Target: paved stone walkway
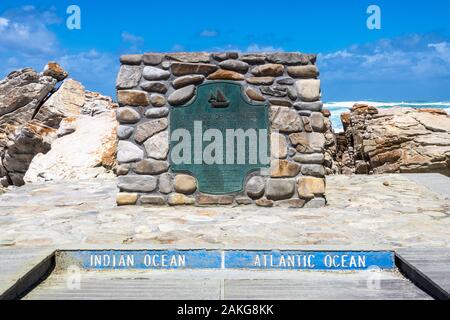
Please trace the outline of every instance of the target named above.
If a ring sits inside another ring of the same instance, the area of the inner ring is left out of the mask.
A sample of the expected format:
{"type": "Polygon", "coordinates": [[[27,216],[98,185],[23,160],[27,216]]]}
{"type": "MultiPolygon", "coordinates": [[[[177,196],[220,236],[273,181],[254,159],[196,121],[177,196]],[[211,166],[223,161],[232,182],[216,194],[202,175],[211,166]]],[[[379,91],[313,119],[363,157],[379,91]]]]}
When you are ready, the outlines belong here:
{"type": "Polygon", "coordinates": [[[328,207],[320,209],[259,208],[254,206],[234,208],[230,207],[205,208],[185,207],[170,208],[115,207],[115,180],[98,180],[29,185],[8,192],[0,196],[0,247],[56,246],[60,248],[70,246],[79,247],[104,244],[119,245],[139,245],[146,247],[157,245],[231,247],[268,247],[277,248],[292,246],[315,246],[366,249],[390,249],[405,247],[450,247],[450,201],[441,193],[437,193],[402,175],[385,175],[381,176],[334,176],[328,178],[328,207]]]}

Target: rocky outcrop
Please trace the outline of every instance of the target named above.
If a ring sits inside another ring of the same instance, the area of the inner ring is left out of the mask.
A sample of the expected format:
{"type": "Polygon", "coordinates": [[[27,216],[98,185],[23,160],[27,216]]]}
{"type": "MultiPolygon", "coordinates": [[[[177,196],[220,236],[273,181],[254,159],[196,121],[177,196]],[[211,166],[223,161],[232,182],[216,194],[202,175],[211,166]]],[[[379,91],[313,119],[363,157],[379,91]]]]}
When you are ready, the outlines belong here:
{"type": "Polygon", "coordinates": [[[13,185],[19,186],[24,184],[25,173],[28,181],[51,180],[58,177],[67,178],[85,177],[87,171],[99,173],[112,168],[115,163],[116,137],[115,105],[111,99],[95,93],[86,92],[80,83],[71,79],[63,80],[69,75],[58,63],[50,62],[41,74],[29,68],[13,72],[0,82],[0,184],[4,186],[13,185]],[[32,171],[28,172],[33,160],[32,171]],[[63,81],[59,87],[57,83],[63,81]]]}
{"type": "Polygon", "coordinates": [[[81,113],[81,109],[85,103],[85,91],[83,86],[78,82],[69,78],[68,80],[64,81],[56,93],[50,96],[48,100],[41,106],[34,117],[34,119],[49,127],[58,128],[61,122],[64,118],[77,116],[81,113]]]}
{"type": "Polygon", "coordinates": [[[332,127],[332,123],[330,119],[331,114],[328,109],[323,109],[322,112],[324,118],[325,134],[324,132],[325,142],[325,151],[324,158],[323,162],[325,169],[327,175],[337,174],[341,171],[336,160],[338,153],[338,136],[334,132],[332,127]]]}
{"type": "Polygon", "coordinates": [[[440,173],[450,176],[450,117],[444,110],[403,108],[399,107],[387,109],[379,109],[366,105],[355,105],[350,112],[342,114],[342,121],[345,129],[344,138],[338,136],[338,140],[345,145],[344,151],[335,158],[340,165],[342,173],[352,173],[363,174],[374,173],[378,174],[385,173],[422,173],[427,172],[440,173]]]}
{"type": "MultiPolygon", "coordinates": [[[[80,115],[76,117],[67,117],[63,119],[58,131],[59,138],[54,140],[48,153],[39,153],[34,157],[24,178],[25,183],[94,178],[111,173],[116,163],[115,159],[117,146],[116,132],[117,124],[115,117],[115,110],[116,106],[109,97],[105,97],[95,93],[83,92],[84,105],[80,110],[80,115]]],[[[75,100],[81,100],[80,96],[75,100]]]]}
{"type": "Polygon", "coordinates": [[[28,169],[29,164],[37,153],[47,153],[51,149],[51,144],[56,137],[56,130],[48,127],[34,120],[31,120],[17,130],[13,140],[9,143],[2,161],[4,170],[5,170],[10,181],[15,185],[23,185],[23,177],[28,169]]]}
{"type": "Polygon", "coordinates": [[[36,152],[45,152],[49,150],[50,137],[46,137],[52,130],[37,122],[31,123],[36,112],[44,101],[56,86],[58,80],[52,77],[40,74],[29,68],[11,72],[4,80],[0,81],[0,181],[3,186],[12,184],[19,185],[23,184],[22,178],[28,167],[29,163],[36,152]]]}

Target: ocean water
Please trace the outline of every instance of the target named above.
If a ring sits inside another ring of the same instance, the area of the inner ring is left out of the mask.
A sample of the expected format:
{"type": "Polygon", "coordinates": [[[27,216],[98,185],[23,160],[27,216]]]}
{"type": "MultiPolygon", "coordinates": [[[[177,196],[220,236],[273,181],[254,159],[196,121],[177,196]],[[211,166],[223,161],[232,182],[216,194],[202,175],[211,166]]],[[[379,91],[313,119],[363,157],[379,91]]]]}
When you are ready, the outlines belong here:
{"type": "Polygon", "coordinates": [[[447,113],[450,114],[450,102],[388,102],[366,101],[345,101],[341,102],[330,102],[324,103],[324,108],[330,110],[331,114],[330,120],[331,120],[335,132],[343,132],[343,127],[340,118],[341,114],[348,111],[357,103],[366,104],[379,108],[391,108],[396,106],[418,108],[428,108],[441,109],[446,110],[447,113]]]}

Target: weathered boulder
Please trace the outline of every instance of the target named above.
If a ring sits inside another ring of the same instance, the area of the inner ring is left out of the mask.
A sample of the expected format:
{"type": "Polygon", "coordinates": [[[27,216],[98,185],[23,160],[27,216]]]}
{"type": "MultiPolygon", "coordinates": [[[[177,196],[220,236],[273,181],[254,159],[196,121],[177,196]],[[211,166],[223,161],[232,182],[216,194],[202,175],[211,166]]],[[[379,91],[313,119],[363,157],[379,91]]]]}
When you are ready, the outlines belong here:
{"type": "Polygon", "coordinates": [[[150,192],[154,191],[157,187],[158,180],[155,176],[141,175],[129,175],[125,176],[120,176],[118,179],[118,188],[123,191],[130,192],[150,192]]]}
{"type": "Polygon", "coordinates": [[[224,70],[220,69],[211,74],[206,78],[209,80],[230,80],[235,81],[244,80],[244,76],[238,72],[233,71],[229,70],[224,70]]]}
{"type": "Polygon", "coordinates": [[[294,110],[288,107],[278,106],[272,106],[270,109],[270,118],[271,124],[273,129],[279,130],[281,132],[291,133],[292,132],[299,132],[303,130],[303,125],[302,120],[298,113],[294,110]]]}
{"type": "Polygon", "coordinates": [[[141,75],[142,71],[140,66],[136,66],[122,65],[118,74],[116,81],[116,88],[119,89],[130,89],[138,85],[141,78],[141,75]]]}
{"type": "Polygon", "coordinates": [[[443,110],[418,109],[397,107],[388,109],[378,109],[365,105],[355,105],[349,113],[343,116],[347,149],[343,156],[338,160],[343,166],[342,171],[361,173],[427,173],[431,172],[440,173],[450,176],[450,116],[443,110]],[[349,155],[352,161],[346,161],[344,155],[349,155]]]}
{"type": "Polygon", "coordinates": [[[267,199],[276,201],[279,200],[290,199],[294,195],[295,189],[295,179],[269,179],[267,183],[266,191],[266,195],[267,199]]]}
{"type": "Polygon", "coordinates": [[[141,116],[137,110],[131,107],[122,107],[117,110],[116,115],[117,120],[122,124],[132,124],[136,123],[140,120],[141,116]]]}
{"type": "Polygon", "coordinates": [[[199,194],[196,196],[197,204],[201,206],[223,205],[229,205],[233,204],[235,198],[232,196],[226,195],[218,196],[203,194],[199,194]]]}
{"type": "Polygon", "coordinates": [[[320,80],[312,79],[303,79],[305,80],[300,80],[296,81],[296,87],[298,94],[298,95],[302,101],[307,102],[314,102],[320,100],[321,96],[320,85],[320,80]]]}
{"type": "Polygon", "coordinates": [[[125,106],[125,105],[132,106],[148,106],[150,103],[149,96],[145,91],[135,90],[119,90],[117,96],[118,94],[118,100],[119,104],[125,106]]]}
{"type": "Polygon", "coordinates": [[[159,118],[166,117],[169,113],[169,108],[167,107],[160,107],[156,108],[151,108],[146,110],[145,115],[148,118],[159,118]]]}
{"type": "Polygon", "coordinates": [[[68,74],[58,63],[54,62],[50,62],[44,67],[43,74],[45,76],[49,76],[57,80],[57,81],[61,81],[68,77],[68,74]]]}
{"type": "Polygon", "coordinates": [[[148,92],[154,92],[158,93],[165,94],[168,90],[167,86],[162,82],[154,81],[145,81],[140,84],[140,87],[144,90],[148,92]]]}
{"type": "Polygon", "coordinates": [[[57,137],[57,133],[56,129],[48,127],[36,121],[31,121],[18,129],[13,139],[6,150],[3,159],[3,166],[7,173],[11,184],[18,186],[24,185],[24,176],[29,168],[29,166],[36,154],[42,153],[46,153],[50,150],[52,142],[57,137]]]}
{"type": "Polygon", "coordinates": [[[120,62],[123,64],[136,65],[140,65],[142,61],[143,56],[140,54],[129,54],[125,55],[122,55],[120,58],[120,62]]]}
{"type": "Polygon", "coordinates": [[[26,174],[24,179],[26,183],[30,183],[42,181],[51,181],[93,178],[111,173],[116,163],[117,138],[116,135],[118,124],[115,118],[115,110],[116,106],[111,99],[100,95],[92,94],[87,94],[85,97],[86,101],[83,107],[83,113],[74,118],[65,118],[61,123],[71,122],[75,130],[74,132],[63,136],[53,141],[50,152],[37,154],[33,159],[26,174]]]}
{"type": "Polygon", "coordinates": [[[325,180],[320,178],[308,177],[301,177],[298,181],[298,193],[300,198],[307,199],[313,198],[316,196],[323,196],[325,193],[325,180]]]}
{"type": "Polygon", "coordinates": [[[168,194],[172,192],[174,187],[173,184],[173,179],[171,174],[169,173],[162,173],[164,174],[160,175],[159,182],[159,191],[164,194],[168,194]]]}
{"type": "Polygon", "coordinates": [[[7,185],[11,184],[22,185],[23,181],[22,179],[24,172],[32,158],[38,152],[44,152],[48,151],[48,144],[52,142],[48,138],[53,131],[44,125],[34,122],[27,126],[45,99],[52,91],[57,83],[56,79],[50,76],[41,75],[29,67],[11,73],[4,79],[0,81],[0,178],[2,185],[7,185]],[[11,171],[6,168],[5,165],[10,166],[13,161],[17,161],[23,172],[11,171]]]}
{"type": "Polygon", "coordinates": [[[146,159],[136,163],[133,167],[133,171],[138,174],[151,175],[157,175],[168,171],[169,165],[166,161],[162,161],[151,159],[146,159]]]}
{"type": "Polygon", "coordinates": [[[294,78],[302,78],[306,79],[310,78],[314,78],[318,77],[319,73],[317,67],[313,65],[308,65],[304,66],[292,66],[287,68],[287,71],[290,76],[294,78]]]}
{"type": "Polygon", "coordinates": [[[211,57],[215,60],[220,61],[222,61],[230,59],[238,59],[239,55],[239,53],[237,52],[218,52],[216,53],[212,53],[211,57]]]}
{"type": "Polygon", "coordinates": [[[129,193],[121,192],[123,193],[118,193],[116,196],[116,202],[118,206],[131,205],[135,205],[138,199],[138,194],[136,193],[129,193]]]}
{"type": "Polygon", "coordinates": [[[195,85],[191,85],[187,86],[177,90],[171,94],[168,98],[168,102],[173,106],[178,106],[186,103],[194,96],[195,92],[195,85]]]}
{"type": "Polygon", "coordinates": [[[321,153],[324,147],[325,141],[324,135],[320,133],[312,133],[302,132],[300,133],[294,133],[289,136],[292,145],[296,146],[297,151],[301,153],[321,153]]]}
{"type": "Polygon", "coordinates": [[[42,76],[30,68],[11,72],[5,79],[0,81],[0,148],[5,146],[7,137],[10,133],[14,133],[17,128],[22,125],[31,120],[36,110],[44,99],[52,90],[56,86],[57,80],[48,76],[42,76]]]}
{"type": "Polygon", "coordinates": [[[188,76],[183,76],[175,79],[172,84],[175,89],[179,89],[190,85],[196,85],[200,84],[205,80],[205,76],[201,75],[186,75],[188,76]]]}
{"type": "Polygon", "coordinates": [[[256,90],[250,87],[249,86],[246,90],[246,93],[248,97],[252,100],[259,101],[265,101],[265,97],[260,93],[256,90]]]}
{"type": "Polygon", "coordinates": [[[251,72],[252,72],[252,74],[258,77],[265,77],[269,76],[274,77],[280,76],[283,74],[284,70],[284,66],[280,64],[266,64],[264,65],[258,66],[253,68],[251,72]]]}
{"type": "Polygon", "coordinates": [[[142,160],[144,157],[144,151],[136,145],[129,141],[119,141],[117,151],[117,159],[120,164],[127,163],[129,163],[142,160]]]}
{"type": "Polygon", "coordinates": [[[166,102],[166,100],[164,96],[159,94],[152,94],[150,97],[150,101],[153,107],[159,108],[165,106],[166,102]]]}
{"type": "Polygon", "coordinates": [[[142,73],[143,77],[147,80],[166,80],[170,77],[170,73],[168,71],[160,69],[155,67],[148,66],[144,68],[142,73]]]}
{"type": "Polygon", "coordinates": [[[165,198],[161,196],[143,195],[139,198],[141,204],[146,205],[158,206],[162,206],[166,204],[165,198]]]}
{"type": "MultiPolygon", "coordinates": [[[[57,82],[67,77],[67,72],[56,63],[50,62],[41,75],[31,69],[23,69],[12,73],[5,79],[0,82],[0,180],[3,185],[7,184],[21,185],[27,182],[31,182],[66,179],[81,179],[94,177],[112,170],[116,163],[117,139],[117,123],[115,113],[116,104],[109,98],[93,92],[87,92],[79,82],[71,79],[65,80],[57,91],[53,91],[57,82]]],[[[124,132],[125,135],[133,134],[124,132]]]]}
{"type": "Polygon", "coordinates": [[[181,174],[175,177],[174,181],[174,185],[175,191],[179,193],[188,195],[193,193],[196,191],[197,187],[197,182],[195,178],[189,175],[181,174]]]}
{"type": "Polygon", "coordinates": [[[81,113],[81,109],[85,102],[85,94],[84,87],[79,82],[69,79],[64,81],[58,91],[55,93],[41,106],[34,119],[50,127],[56,128],[59,127],[61,120],[67,117],[73,117],[78,115],[81,113]]]}
{"type": "Polygon", "coordinates": [[[256,85],[272,85],[274,81],[275,78],[273,77],[248,77],[250,78],[246,78],[246,81],[251,84],[256,85]]]}
{"type": "Polygon", "coordinates": [[[272,131],[271,136],[271,154],[273,158],[282,159],[286,158],[288,150],[287,149],[287,144],[286,137],[283,135],[272,131]]]}
{"type": "Polygon", "coordinates": [[[168,202],[170,206],[190,205],[194,205],[195,203],[195,198],[189,197],[183,194],[177,193],[171,193],[168,198],[168,202]]]}
{"type": "Polygon", "coordinates": [[[266,181],[261,177],[259,176],[255,176],[251,178],[250,178],[246,186],[246,192],[249,197],[255,199],[262,197],[264,194],[266,181]]]}
{"type": "Polygon", "coordinates": [[[263,64],[266,62],[266,55],[264,54],[250,53],[252,54],[245,54],[241,55],[240,60],[252,65],[256,65],[263,64]]]}
{"type": "Polygon", "coordinates": [[[297,176],[300,171],[300,166],[298,163],[289,161],[287,160],[273,160],[271,163],[271,177],[275,178],[288,177],[293,177],[297,176]]]}
{"type": "Polygon", "coordinates": [[[169,148],[169,136],[168,131],[163,131],[149,138],[144,144],[145,149],[148,157],[155,159],[162,160],[166,159],[168,154],[169,148]]]}
{"type": "Polygon", "coordinates": [[[205,62],[203,63],[208,63],[210,60],[210,53],[204,52],[179,52],[175,53],[169,53],[165,55],[167,59],[179,62],[196,63],[205,62]]]}
{"type": "Polygon", "coordinates": [[[139,125],[136,130],[134,138],[137,143],[141,144],[147,140],[147,139],[164,130],[168,127],[168,120],[165,118],[160,118],[162,119],[157,119],[146,122],[139,125]]]}
{"type": "Polygon", "coordinates": [[[247,63],[237,60],[228,60],[224,61],[219,64],[221,68],[229,70],[234,71],[245,74],[248,70],[249,69],[249,65],[247,63]]]}
{"type": "Polygon", "coordinates": [[[195,63],[180,63],[176,62],[178,63],[173,63],[171,66],[172,73],[176,76],[182,76],[196,74],[205,75],[205,76],[216,71],[218,68],[217,66],[213,64],[195,63]]]}
{"type": "Polygon", "coordinates": [[[316,61],[317,56],[312,54],[305,54],[294,52],[279,52],[268,55],[267,60],[270,62],[274,63],[278,63],[290,65],[296,65],[300,64],[303,65],[310,64],[310,63],[314,64],[316,61]]]}
{"type": "Polygon", "coordinates": [[[134,130],[134,128],[129,126],[119,126],[117,129],[117,137],[122,140],[125,140],[129,138],[133,134],[134,130]]]}
{"type": "Polygon", "coordinates": [[[159,53],[145,53],[143,56],[143,61],[145,65],[157,65],[161,63],[164,57],[164,55],[159,53]]]}

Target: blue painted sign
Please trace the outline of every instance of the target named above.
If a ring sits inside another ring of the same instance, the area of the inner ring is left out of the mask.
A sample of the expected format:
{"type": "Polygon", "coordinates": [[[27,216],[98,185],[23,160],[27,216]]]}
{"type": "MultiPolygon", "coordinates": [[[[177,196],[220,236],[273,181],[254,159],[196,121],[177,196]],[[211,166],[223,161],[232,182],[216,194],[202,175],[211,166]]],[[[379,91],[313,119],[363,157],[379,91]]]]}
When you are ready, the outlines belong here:
{"type": "Polygon", "coordinates": [[[394,256],[393,252],[319,252],[297,251],[229,251],[225,253],[225,268],[236,269],[280,270],[319,270],[323,271],[336,270],[366,270],[370,268],[375,267],[382,269],[394,269],[394,256]]]}
{"type": "Polygon", "coordinates": [[[117,251],[109,250],[107,251],[73,251],[65,253],[65,258],[85,269],[103,270],[108,269],[116,270],[125,269],[216,269],[221,268],[222,259],[220,251],[195,250],[183,251],[171,250],[163,251],[117,251]]]}
{"type": "Polygon", "coordinates": [[[89,270],[121,270],[144,269],[154,270],[189,269],[240,269],[263,270],[294,270],[347,271],[367,270],[372,268],[391,269],[395,267],[393,252],[385,251],[374,252],[348,251],[276,251],[216,250],[140,250],[126,251],[106,250],[102,251],[68,251],[61,253],[61,258],[67,262],[89,270]]]}

